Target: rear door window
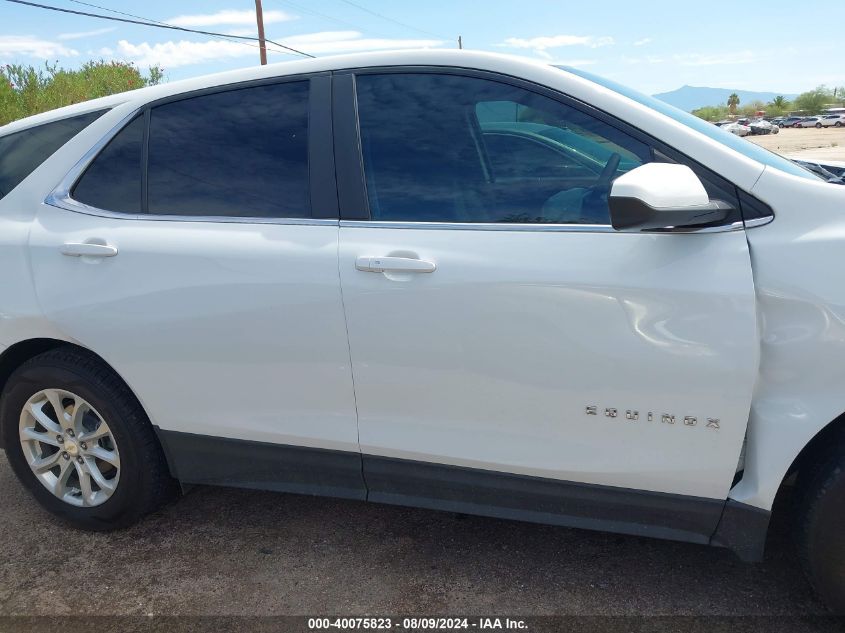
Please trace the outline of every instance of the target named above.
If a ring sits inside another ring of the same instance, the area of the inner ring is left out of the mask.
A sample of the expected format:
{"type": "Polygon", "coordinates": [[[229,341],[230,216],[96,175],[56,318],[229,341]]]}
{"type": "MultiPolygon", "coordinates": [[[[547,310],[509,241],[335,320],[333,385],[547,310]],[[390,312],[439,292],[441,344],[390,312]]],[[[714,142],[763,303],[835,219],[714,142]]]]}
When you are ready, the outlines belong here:
{"type": "Polygon", "coordinates": [[[309,81],[297,81],[220,92],[177,101],[152,108],[150,121],[148,177],[149,213],[195,216],[262,217],[309,217],[308,141],[309,81]]]}
{"type": "Polygon", "coordinates": [[[301,80],[226,90],[183,98],[154,106],[139,115],[116,135],[90,165],[74,187],[73,198],[77,201],[103,210],[137,214],[204,217],[279,218],[305,218],[311,216],[309,188],[309,80],[301,80]]]}

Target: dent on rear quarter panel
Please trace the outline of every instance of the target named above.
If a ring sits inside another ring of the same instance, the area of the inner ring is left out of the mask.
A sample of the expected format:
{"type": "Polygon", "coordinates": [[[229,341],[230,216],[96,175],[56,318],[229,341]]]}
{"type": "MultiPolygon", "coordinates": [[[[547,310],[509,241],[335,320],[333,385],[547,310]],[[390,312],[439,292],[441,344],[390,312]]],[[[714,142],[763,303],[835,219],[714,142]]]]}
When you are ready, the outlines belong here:
{"type": "Polygon", "coordinates": [[[747,230],[761,327],[760,350],[760,371],[751,409],[744,477],[730,492],[731,499],[769,510],[783,478],[796,456],[819,431],[845,411],[845,287],[841,275],[845,267],[845,187],[793,177],[768,167],[751,192],[774,208],[775,218],[771,224],[747,230]]]}

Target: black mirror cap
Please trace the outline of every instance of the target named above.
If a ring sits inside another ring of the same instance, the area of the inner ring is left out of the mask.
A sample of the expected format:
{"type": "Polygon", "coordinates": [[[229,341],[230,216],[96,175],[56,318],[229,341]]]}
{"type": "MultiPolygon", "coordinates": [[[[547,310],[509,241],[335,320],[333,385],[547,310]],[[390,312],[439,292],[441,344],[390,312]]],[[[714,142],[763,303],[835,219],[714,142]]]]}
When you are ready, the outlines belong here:
{"type": "Polygon", "coordinates": [[[731,205],[723,201],[717,200],[711,200],[708,204],[688,207],[670,208],[655,208],[638,198],[611,196],[608,199],[610,211],[611,223],[615,230],[637,230],[641,231],[652,230],[679,229],[699,227],[716,224],[724,220],[733,209],[731,205]]]}

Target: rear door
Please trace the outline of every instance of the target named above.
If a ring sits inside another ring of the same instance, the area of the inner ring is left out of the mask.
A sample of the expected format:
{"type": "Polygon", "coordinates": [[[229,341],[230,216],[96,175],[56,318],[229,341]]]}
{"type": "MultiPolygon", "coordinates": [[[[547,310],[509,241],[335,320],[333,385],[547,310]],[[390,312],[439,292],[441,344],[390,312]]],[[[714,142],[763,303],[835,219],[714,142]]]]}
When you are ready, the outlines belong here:
{"type": "Polygon", "coordinates": [[[651,160],[670,160],[649,139],[600,113],[542,88],[495,75],[438,69],[394,69],[338,76],[335,87],[338,167],[342,209],[339,262],[350,343],[366,481],[371,499],[433,506],[706,541],[714,529],[737,466],[746,427],[757,364],[755,300],[747,242],[736,213],[725,225],[691,233],[620,233],[610,228],[606,196],[611,177],[651,160]],[[537,169],[526,169],[525,145],[505,156],[485,136],[508,132],[510,148],[519,140],[537,144],[537,169]]]}
{"type": "Polygon", "coordinates": [[[45,313],[66,335],[103,356],[132,386],[160,433],[177,474],[185,481],[211,482],[363,497],[353,392],[337,268],[338,223],[331,144],[330,77],[323,75],[268,81],[191,93],[152,104],[130,119],[79,176],[72,174],[51,202],[41,208],[31,235],[32,264],[38,293],[45,313]]]}

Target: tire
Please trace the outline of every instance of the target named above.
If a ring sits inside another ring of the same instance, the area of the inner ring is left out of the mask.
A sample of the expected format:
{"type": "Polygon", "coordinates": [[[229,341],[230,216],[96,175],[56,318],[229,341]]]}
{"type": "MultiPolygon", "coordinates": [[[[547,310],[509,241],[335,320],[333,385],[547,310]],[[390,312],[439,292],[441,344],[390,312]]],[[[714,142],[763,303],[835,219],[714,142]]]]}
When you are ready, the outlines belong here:
{"type": "Polygon", "coordinates": [[[815,126],[817,129],[821,129],[823,127],[821,123],[816,123],[815,126]]]}
{"type": "Polygon", "coordinates": [[[800,474],[797,484],[796,513],[796,538],[799,555],[806,574],[812,586],[828,607],[838,615],[845,615],[845,532],[841,529],[845,516],[845,443],[838,441],[825,455],[815,461],[810,472],[800,474]]]}
{"type": "Polygon", "coordinates": [[[71,526],[86,530],[105,531],[127,527],[161,506],[175,494],[177,488],[169,473],[165,458],[151,423],[135,397],[113,370],[92,354],[76,348],[61,347],[42,354],[26,362],[9,377],[0,399],[0,427],[11,467],[22,484],[44,509],[71,526]],[[36,475],[34,468],[45,463],[56,461],[52,470],[36,475]],[[60,422],[53,401],[59,403],[64,421],[60,422]],[[30,440],[33,433],[44,440],[30,440]],[[75,419],[83,426],[73,426],[75,419]]]}
{"type": "Polygon", "coordinates": [[[838,120],[835,124],[834,123],[835,127],[842,127],[842,123],[839,121],[838,120]]]}

